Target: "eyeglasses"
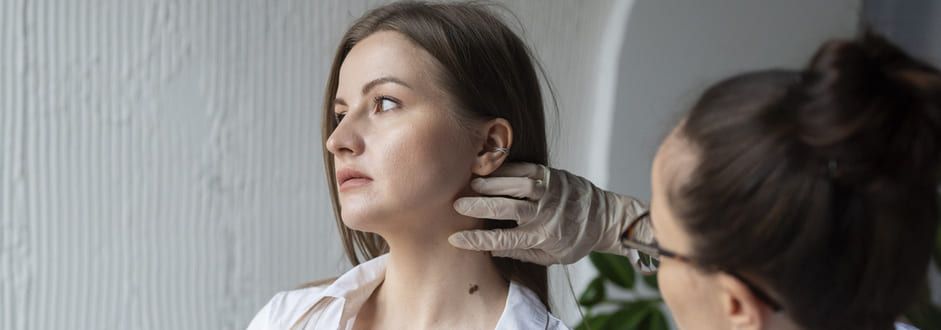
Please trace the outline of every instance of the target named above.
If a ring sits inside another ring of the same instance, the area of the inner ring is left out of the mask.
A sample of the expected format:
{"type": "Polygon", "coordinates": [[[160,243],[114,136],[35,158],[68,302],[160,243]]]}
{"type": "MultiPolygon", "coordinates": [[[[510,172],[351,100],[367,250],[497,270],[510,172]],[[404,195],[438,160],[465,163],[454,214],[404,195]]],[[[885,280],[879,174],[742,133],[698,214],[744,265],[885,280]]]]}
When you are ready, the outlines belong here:
{"type": "MultiPolygon", "coordinates": [[[[707,266],[695,261],[691,258],[660,247],[655,237],[649,211],[645,211],[635,219],[621,236],[621,242],[623,246],[637,251],[638,255],[636,260],[632,260],[632,266],[639,272],[644,275],[652,275],[656,273],[659,267],[661,257],[669,258],[683,262],[701,266],[707,266]]],[[[724,270],[720,270],[733,276],[746,285],[756,297],[764,302],[776,312],[781,310],[780,305],[762,290],[740,275],[735,272],[724,270]]]]}

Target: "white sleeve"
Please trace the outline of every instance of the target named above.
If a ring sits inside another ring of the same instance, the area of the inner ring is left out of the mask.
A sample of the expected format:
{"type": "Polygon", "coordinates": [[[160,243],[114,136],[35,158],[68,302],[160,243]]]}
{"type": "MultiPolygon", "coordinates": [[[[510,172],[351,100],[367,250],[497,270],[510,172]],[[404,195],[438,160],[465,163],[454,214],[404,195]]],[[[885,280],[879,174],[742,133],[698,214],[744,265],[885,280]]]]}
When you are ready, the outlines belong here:
{"type": "Polygon", "coordinates": [[[275,323],[273,325],[271,314],[272,309],[272,305],[279,301],[283,299],[284,292],[280,292],[273,297],[269,301],[255,316],[248,326],[246,330],[271,330],[276,329],[275,323]]]}

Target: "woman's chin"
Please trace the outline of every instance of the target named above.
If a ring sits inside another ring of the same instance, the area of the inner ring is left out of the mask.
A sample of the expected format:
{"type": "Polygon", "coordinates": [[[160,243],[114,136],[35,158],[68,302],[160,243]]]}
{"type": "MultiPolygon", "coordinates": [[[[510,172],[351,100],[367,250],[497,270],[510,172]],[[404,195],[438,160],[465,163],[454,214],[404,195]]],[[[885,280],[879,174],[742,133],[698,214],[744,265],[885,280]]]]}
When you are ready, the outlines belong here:
{"type": "Polygon", "coordinates": [[[349,228],[358,231],[364,232],[375,233],[378,228],[378,224],[377,224],[369,218],[360,216],[350,216],[344,215],[342,218],[344,225],[349,228]]]}
{"type": "MultiPolygon", "coordinates": [[[[344,208],[341,214],[344,225],[351,229],[364,232],[375,233],[381,233],[390,229],[389,227],[398,221],[395,221],[394,212],[385,209],[372,207],[362,208],[351,207],[344,208]]],[[[399,221],[398,227],[402,225],[399,221]]]]}

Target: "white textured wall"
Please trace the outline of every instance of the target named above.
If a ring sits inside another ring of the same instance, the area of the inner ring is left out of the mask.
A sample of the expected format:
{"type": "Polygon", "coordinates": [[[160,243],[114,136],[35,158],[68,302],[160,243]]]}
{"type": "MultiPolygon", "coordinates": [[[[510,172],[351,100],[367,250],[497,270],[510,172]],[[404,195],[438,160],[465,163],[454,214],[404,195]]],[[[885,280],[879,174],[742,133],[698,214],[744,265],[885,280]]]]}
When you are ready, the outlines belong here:
{"type": "MultiPolygon", "coordinates": [[[[276,291],[288,289],[308,280],[333,276],[348,268],[337,239],[322,174],[318,114],[325,78],[336,43],[350,22],[380,1],[138,0],[53,1],[0,0],[0,329],[242,329],[262,304],[276,291]]],[[[506,5],[521,18],[527,40],[533,45],[555,84],[562,109],[560,130],[555,130],[554,162],[579,172],[584,168],[592,107],[588,102],[596,69],[594,63],[613,0],[583,2],[559,1],[510,1],[506,5]]],[[[570,298],[561,293],[556,305],[573,312],[570,298]]]]}

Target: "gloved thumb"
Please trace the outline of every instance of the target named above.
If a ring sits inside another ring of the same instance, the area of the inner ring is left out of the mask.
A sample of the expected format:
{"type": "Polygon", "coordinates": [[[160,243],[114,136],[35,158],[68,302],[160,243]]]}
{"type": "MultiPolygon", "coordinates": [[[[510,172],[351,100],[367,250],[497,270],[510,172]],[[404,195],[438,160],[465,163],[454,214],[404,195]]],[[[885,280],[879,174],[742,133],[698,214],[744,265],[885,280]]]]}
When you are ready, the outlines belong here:
{"type": "Polygon", "coordinates": [[[450,235],[448,239],[449,243],[453,246],[461,249],[478,251],[483,250],[477,243],[477,240],[470,240],[466,237],[472,233],[469,231],[462,231],[450,235]]]}
{"type": "Polygon", "coordinates": [[[529,236],[523,233],[512,230],[496,229],[490,230],[475,230],[458,232],[450,235],[448,239],[450,244],[456,247],[469,250],[484,251],[521,249],[528,249],[534,247],[537,243],[529,236]]]}
{"type": "Polygon", "coordinates": [[[453,204],[455,211],[463,215],[482,219],[505,220],[516,220],[519,224],[524,224],[535,217],[538,207],[536,203],[530,201],[499,197],[463,197],[457,199],[453,204]]]}

